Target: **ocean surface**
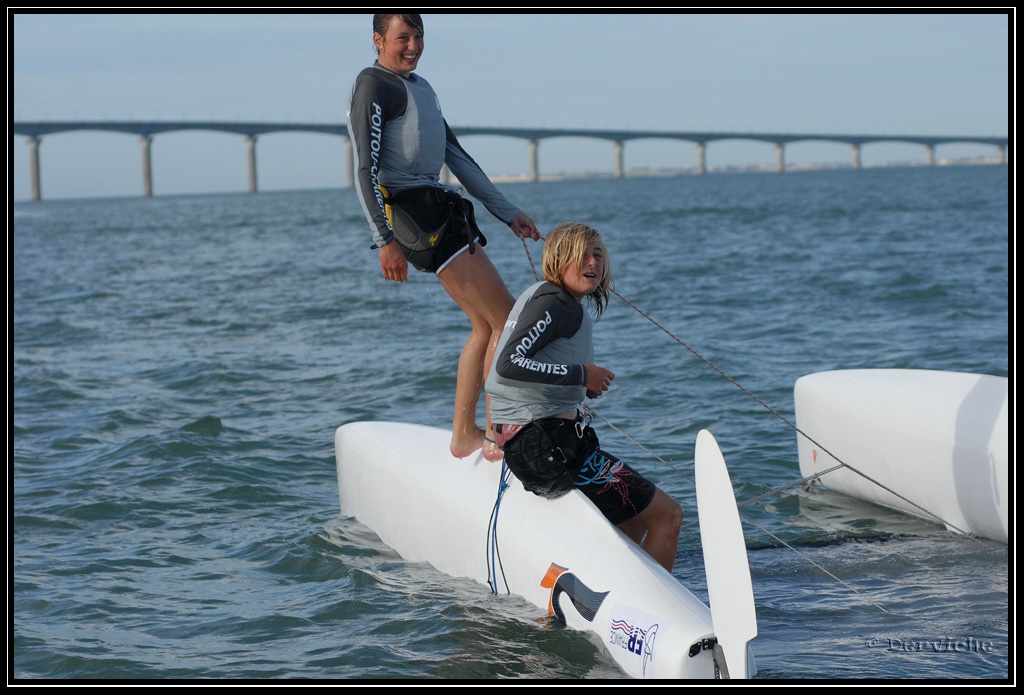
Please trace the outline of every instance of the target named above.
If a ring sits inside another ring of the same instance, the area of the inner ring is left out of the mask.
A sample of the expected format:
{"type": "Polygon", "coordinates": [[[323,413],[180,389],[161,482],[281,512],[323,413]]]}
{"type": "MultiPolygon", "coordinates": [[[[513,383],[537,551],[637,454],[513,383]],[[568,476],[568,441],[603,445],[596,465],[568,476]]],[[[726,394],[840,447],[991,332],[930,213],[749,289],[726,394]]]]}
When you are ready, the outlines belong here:
{"type": "MultiPolygon", "coordinates": [[[[384,282],[353,190],[318,191],[15,203],[13,212],[13,409],[9,438],[9,679],[624,679],[599,643],[548,618],[525,601],[402,559],[339,506],[332,435],[340,424],[360,420],[397,420],[450,428],[457,359],[469,324],[432,275],[413,274],[406,286],[384,282]]],[[[1009,376],[1008,168],[1004,166],[953,166],[560,181],[501,186],[546,232],[563,220],[582,220],[599,228],[608,242],[618,292],[640,311],[615,298],[594,332],[598,361],[618,375],[611,391],[594,404],[601,441],[682,502],[688,524],[696,519],[692,450],[698,430],[710,429],[725,453],[743,517],[760,631],[752,644],[761,679],[1011,679],[1009,548],[830,491],[787,486],[799,480],[793,397],[794,381],[814,371],[860,368],[938,369],[1009,376]]],[[[481,207],[487,250],[515,295],[535,280],[525,246],[481,207]]],[[[686,525],[673,575],[707,601],[698,526],[686,525]]],[[[539,265],[540,243],[528,242],[531,257],[539,265]]]]}

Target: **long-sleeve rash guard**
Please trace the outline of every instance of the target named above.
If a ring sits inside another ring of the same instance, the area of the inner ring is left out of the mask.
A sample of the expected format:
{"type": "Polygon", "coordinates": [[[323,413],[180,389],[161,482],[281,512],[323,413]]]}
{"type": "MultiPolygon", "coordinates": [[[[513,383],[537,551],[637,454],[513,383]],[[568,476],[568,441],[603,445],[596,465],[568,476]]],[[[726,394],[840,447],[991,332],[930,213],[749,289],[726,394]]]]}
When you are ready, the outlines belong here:
{"type": "Polygon", "coordinates": [[[491,420],[496,423],[525,424],[537,419],[558,415],[578,407],[586,395],[586,374],[585,365],[594,361],[592,337],[593,321],[581,304],[569,294],[554,284],[542,281],[528,288],[517,301],[508,318],[496,351],[492,370],[487,379],[485,389],[490,398],[491,420]]]}
{"type": "Polygon", "coordinates": [[[354,152],[355,185],[360,202],[371,228],[376,247],[390,242],[394,235],[384,211],[384,201],[377,184],[383,185],[390,195],[413,187],[430,186],[452,189],[440,183],[441,166],[446,164],[462,186],[502,222],[509,224],[520,212],[496,188],[469,154],[462,148],[443,117],[437,96],[427,81],[413,72],[406,78],[375,63],[357,76],[350,94],[348,114],[348,129],[354,152]]]}

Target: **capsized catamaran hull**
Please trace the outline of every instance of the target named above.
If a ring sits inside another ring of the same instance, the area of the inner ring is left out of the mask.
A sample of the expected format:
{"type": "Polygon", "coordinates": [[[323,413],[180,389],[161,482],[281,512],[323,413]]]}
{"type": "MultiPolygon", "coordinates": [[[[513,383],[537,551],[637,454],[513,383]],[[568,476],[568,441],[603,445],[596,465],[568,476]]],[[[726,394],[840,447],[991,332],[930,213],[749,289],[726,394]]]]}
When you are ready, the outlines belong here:
{"type": "Polygon", "coordinates": [[[798,450],[801,475],[807,478],[832,468],[840,461],[870,477],[872,481],[844,467],[821,476],[820,483],[830,489],[946,524],[950,528],[1008,543],[1008,381],[1005,377],[945,371],[892,369],[822,371],[799,378],[794,387],[796,425],[807,437],[798,435],[798,450]]]}
{"type": "MultiPolygon", "coordinates": [[[[756,668],[747,642],[723,646],[716,637],[711,610],[611,524],[577,490],[554,502],[526,492],[512,475],[498,505],[495,526],[491,527],[502,471],[502,463],[488,462],[478,453],[463,459],[453,458],[448,450],[450,432],[425,426],[390,422],[355,422],[337,428],[335,440],[341,513],[357,518],[408,561],[428,563],[453,577],[464,577],[520,595],[573,628],[593,632],[626,674],[641,678],[741,678],[755,675],[756,668]]],[[[750,615],[735,619],[745,625],[733,633],[748,641],[757,633],[747,560],[741,534],[739,545],[743,558],[736,557],[735,541],[729,556],[707,562],[710,572],[746,573],[750,615]]],[[[730,483],[711,493],[715,507],[737,510],[730,483]]],[[[706,512],[709,526],[714,525],[714,511],[706,512]]]]}

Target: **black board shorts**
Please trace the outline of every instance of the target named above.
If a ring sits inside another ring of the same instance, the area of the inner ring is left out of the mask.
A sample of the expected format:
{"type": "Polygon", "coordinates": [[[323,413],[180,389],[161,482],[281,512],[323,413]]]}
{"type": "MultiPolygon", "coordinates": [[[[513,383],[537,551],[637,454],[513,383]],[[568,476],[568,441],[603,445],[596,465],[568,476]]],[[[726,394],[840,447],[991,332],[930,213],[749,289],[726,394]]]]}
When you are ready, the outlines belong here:
{"type": "Polygon", "coordinates": [[[487,241],[477,225],[472,202],[453,191],[434,187],[421,187],[402,191],[387,199],[395,238],[410,264],[422,272],[438,273],[454,257],[466,249],[473,254],[475,245],[485,246],[487,241]]]}
{"type": "MultiPolygon", "coordinates": [[[[416,251],[410,249],[399,243],[409,263],[422,272],[437,273],[445,267],[449,261],[461,252],[468,249],[469,245],[464,235],[454,233],[450,230],[445,230],[438,241],[437,245],[424,250],[416,251]]],[[[474,243],[482,247],[486,245],[486,239],[481,233],[474,238],[474,243]]]]}

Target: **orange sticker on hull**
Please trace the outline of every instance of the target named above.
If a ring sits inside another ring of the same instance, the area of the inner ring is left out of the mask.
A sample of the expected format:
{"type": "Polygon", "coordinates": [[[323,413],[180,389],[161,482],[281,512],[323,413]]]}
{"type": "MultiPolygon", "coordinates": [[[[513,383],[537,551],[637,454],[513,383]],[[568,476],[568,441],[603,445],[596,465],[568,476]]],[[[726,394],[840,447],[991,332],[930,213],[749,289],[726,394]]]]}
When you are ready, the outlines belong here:
{"type": "MultiPolygon", "coordinates": [[[[567,568],[561,567],[552,563],[540,583],[542,587],[550,590],[553,589],[559,576],[566,572],[567,568]]],[[[552,602],[553,591],[549,593],[548,615],[554,615],[554,610],[552,602]]]]}

